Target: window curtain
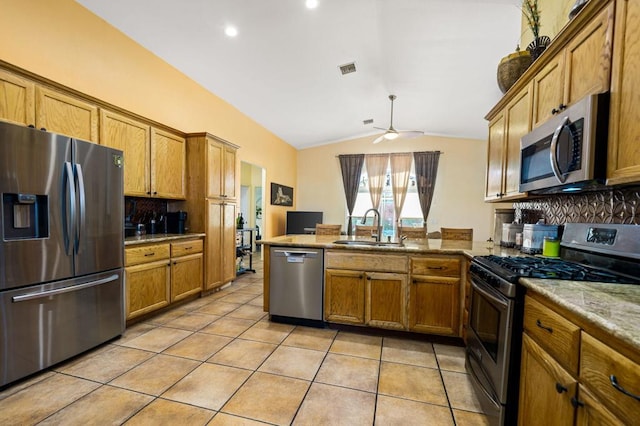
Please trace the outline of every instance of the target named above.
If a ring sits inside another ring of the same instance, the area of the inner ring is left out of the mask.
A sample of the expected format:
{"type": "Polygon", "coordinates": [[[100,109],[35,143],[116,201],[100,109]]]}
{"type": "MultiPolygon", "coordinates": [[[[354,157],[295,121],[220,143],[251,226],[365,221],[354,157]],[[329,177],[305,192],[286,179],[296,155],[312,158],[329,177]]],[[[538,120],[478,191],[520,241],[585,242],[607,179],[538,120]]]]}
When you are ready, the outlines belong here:
{"type": "Polygon", "coordinates": [[[440,151],[434,151],[430,152],[415,152],[414,156],[417,188],[420,204],[423,216],[423,226],[426,226],[427,220],[431,205],[435,187],[440,151]]]}
{"type": "Polygon", "coordinates": [[[338,156],[340,164],[349,217],[348,218],[347,235],[352,235],[352,214],[357,196],[361,173],[365,155],[363,154],[352,154],[350,155],[340,155],[338,156]]]}
{"type": "Polygon", "coordinates": [[[389,161],[389,154],[367,154],[365,157],[368,179],[368,185],[373,208],[379,209],[382,191],[385,183],[387,170],[389,161]]]}
{"type": "Polygon", "coordinates": [[[395,215],[400,226],[400,217],[405,200],[408,187],[411,164],[413,159],[411,153],[390,154],[391,181],[395,215]]]}

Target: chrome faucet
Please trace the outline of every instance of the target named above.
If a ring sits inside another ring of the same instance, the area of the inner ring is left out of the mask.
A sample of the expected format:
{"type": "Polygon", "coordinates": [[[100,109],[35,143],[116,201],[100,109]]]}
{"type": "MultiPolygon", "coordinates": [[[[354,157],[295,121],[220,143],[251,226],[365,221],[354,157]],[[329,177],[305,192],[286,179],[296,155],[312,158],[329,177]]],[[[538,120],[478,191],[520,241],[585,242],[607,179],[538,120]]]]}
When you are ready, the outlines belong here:
{"type": "Polygon", "coordinates": [[[377,220],[378,227],[377,225],[377,233],[375,237],[376,242],[380,242],[381,235],[382,233],[382,229],[380,217],[380,214],[378,210],[374,208],[370,208],[370,209],[366,211],[361,222],[364,225],[366,222],[367,216],[369,212],[373,211],[374,215],[374,222],[375,224],[377,220]]]}

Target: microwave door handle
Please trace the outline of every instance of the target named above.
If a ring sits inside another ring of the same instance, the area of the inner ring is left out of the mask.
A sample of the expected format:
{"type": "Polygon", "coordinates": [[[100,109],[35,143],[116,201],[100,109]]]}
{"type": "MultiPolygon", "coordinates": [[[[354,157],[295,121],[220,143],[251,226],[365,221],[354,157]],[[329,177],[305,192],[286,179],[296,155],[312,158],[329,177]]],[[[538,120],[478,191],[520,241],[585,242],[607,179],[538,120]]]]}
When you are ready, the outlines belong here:
{"type": "Polygon", "coordinates": [[[568,116],[565,116],[560,125],[556,129],[554,133],[551,141],[550,150],[550,161],[553,173],[560,182],[560,183],[564,183],[566,181],[566,177],[560,170],[558,165],[557,154],[557,146],[559,137],[562,131],[567,124],[569,120],[568,116]]]}

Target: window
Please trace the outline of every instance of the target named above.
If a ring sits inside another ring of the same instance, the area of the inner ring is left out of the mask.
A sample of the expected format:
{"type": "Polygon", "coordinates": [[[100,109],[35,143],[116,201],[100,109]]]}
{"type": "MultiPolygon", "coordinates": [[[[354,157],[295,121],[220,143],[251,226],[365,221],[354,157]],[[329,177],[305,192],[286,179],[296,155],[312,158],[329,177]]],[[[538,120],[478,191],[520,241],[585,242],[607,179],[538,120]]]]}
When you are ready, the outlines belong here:
{"type": "MultiPolygon", "coordinates": [[[[406,197],[400,217],[402,218],[402,226],[422,226],[423,219],[418,196],[416,183],[414,166],[412,165],[406,197]]],[[[388,167],[380,204],[381,223],[383,228],[383,236],[394,236],[396,232],[396,227],[397,219],[395,215],[391,183],[391,171],[388,167]]],[[[360,224],[362,218],[367,210],[372,208],[371,199],[369,192],[366,166],[364,166],[361,175],[360,185],[353,212],[353,225],[360,224]]],[[[373,215],[368,214],[366,225],[373,225],[373,215]]]]}

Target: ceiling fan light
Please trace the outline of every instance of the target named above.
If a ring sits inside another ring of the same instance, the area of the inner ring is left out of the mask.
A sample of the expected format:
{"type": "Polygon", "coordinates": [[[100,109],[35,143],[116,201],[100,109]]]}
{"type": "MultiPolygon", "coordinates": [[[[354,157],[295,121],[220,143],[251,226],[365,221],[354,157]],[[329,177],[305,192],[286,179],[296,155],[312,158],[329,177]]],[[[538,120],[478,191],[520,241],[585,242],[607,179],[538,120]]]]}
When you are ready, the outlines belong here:
{"type": "Polygon", "coordinates": [[[399,134],[396,132],[388,131],[390,132],[385,133],[384,138],[387,140],[393,140],[397,138],[398,138],[399,134]]]}

